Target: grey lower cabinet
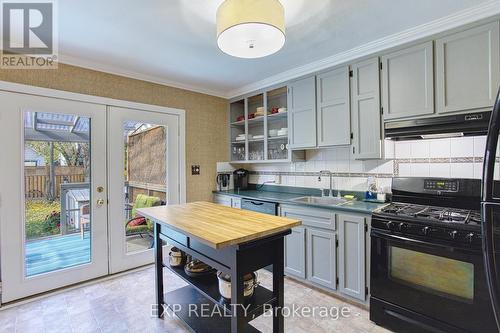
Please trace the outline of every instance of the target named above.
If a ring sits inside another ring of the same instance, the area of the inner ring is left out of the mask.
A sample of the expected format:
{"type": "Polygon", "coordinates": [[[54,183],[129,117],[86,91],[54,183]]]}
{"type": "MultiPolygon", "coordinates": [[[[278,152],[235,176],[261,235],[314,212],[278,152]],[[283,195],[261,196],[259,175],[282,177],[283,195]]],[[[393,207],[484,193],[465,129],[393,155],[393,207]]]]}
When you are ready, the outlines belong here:
{"type": "Polygon", "coordinates": [[[307,279],[315,283],[331,289],[335,290],[337,286],[336,281],[337,274],[336,269],[336,250],[336,233],[330,231],[311,228],[307,228],[307,242],[306,246],[307,260],[307,279]]]}
{"type": "Polygon", "coordinates": [[[216,194],[214,196],[214,203],[230,207],[232,206],[232,200],[231,196],[216,194]]]}
{"type": "Polygon", "coordinates": [[[366,302],[367,270],[367,247],[366,226],[370,219],[369,215],[353,214],[334,210],[313,208],[291,205],[281,205],[281,216],[300,219],[303,225],[292,230],[292,234],[285,238],[285,274],[299,278],[306,282],[323,287],[343,295],[362,302],[366,302]]]}
{"type": "Polygon", "coordinates": [[[366,243],[366,217],[361,216],[338,214],[339,238],[339,247],[338,251],[339,257],[338,267],[339,277],[339,284],[338,288],[340,292],[360,300],[365,301],[366,297],[366,260],[365,249],[366,243]]]}
{"type": "Polygon", "coordinates": [[[291,275],[305,279],[306,277],[306,268],[305,264],[306,262],[305,257],[306,253],[305,249],[306,239],[306,229],[303,227],[297,227],[292,229],[292,232],[289,236],[285,237],[285,255],[284,266],[285,273],[291,275]]]}
{"type": "Polygon", "coordinates": [[[288,86],[288,107],[289,137],[291,149],[310,148],[316,147],[316,80],[315,76],[305,78],[291,82],[288,86]]]}
{"type": "Polygon", "coordinates": [[[370,59],[353,64],[351,68],[353,73],[351,92],[351,123],[353,136],[352,147],[352,152],[355,159],[377,159],[382,158],[382,153],[383,145],[380,97],[379,57],[370,59]]]}
{"type": "Polygon", "coordinates": [[[241,198],[232,197],[231,200],[231,206],[232,208],[236,208],[241,209],[241,198]]]}
{"type": "Polygon", "coordinates": [[[241,198],[233,197],[228,195],[220,194],[215,194],[214,197],[213,202],[222,205],[229,207],[237,208],[241,208],[241,198]]]}
{"type": "Polygon", "coordinates": [[[350,87],[349,70],[349,66],[343,66],[318,75],[317,76],[317,143],[318,147],[334,146],[339,145],[348,145],[351,143],[350,136],[350,112],[349,93],[350,87]]]}
{"type": "Polygon", "coordinates": [[[407,48],[382,56],[382,77],[383,105],[384,119],[390,119],[429,115],[434,114],[434,75],[433,40],[428,42],[407,48]]]}
{"type": "Polygon", "coordinates": [[[465,111],[480,109],[490,109],[494,103],[500,80],[500,46],[499,21],[445,36],[436,40],[436,78],[437,112],[442,113],[465,111]]]}

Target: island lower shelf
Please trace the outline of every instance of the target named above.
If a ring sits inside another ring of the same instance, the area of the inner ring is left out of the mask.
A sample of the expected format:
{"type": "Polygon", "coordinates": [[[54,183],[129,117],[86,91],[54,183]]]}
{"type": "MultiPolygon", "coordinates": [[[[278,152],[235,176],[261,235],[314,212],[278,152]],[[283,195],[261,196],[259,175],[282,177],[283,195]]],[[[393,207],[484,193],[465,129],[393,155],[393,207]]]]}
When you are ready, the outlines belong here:
{"type": "MultiPolygon", "coordinates": [[[[170,309],[171,313],[175,314],[182,322],[189,327],[192,332],[201,333],[231,333],[231,315],[213,308],[218,306],[199,292],[194,286],[187,286],[167,293],[165,295],[166,306],[170,309]]],[[[258,333],[262,332],[247,323],[244,326],[244,333],[258,333]]]]}
{"type": "MultiPolygon", "coordinates": [[[[201,278],[194,278],[187,275],[182,267],[172,267],[168,265],[163,265],[168,269],[193,287],[206,298],[223,309],[228,314],[232,314],[231,302],[223,298],[220,294],[218,286],[218,279],[215,274],[201,278]]],[[[255,289],[253,295],[245,299],[244,305],[246,309],[246,314],[245,318],[247,322],[252,320],[263,314],[266,309],[266,305],[274,306],[276,302],[276,298],[273,294],[273,292],[259,285],[255,289]]]]}

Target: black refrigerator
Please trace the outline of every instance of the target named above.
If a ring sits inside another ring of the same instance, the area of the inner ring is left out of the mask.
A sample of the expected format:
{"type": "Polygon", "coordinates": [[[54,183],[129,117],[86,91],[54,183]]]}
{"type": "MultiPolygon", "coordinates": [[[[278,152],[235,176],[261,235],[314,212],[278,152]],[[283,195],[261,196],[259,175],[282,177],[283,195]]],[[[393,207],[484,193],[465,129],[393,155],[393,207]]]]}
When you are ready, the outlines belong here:
{"type": "Polygon", "coordinates": [[[482,222],[483,254],[488,285],[498,330],[500,332],[500,270],[499,248],[498,235],[500,231],[500,189],[497,188],[499,183],[495,181],[495,168],[498,168],[500,163],[497,163],[497,152],[500,130],[500,90],[499,90],[491,117],[486,143],[486,147],[484,159],[482,186],[482,202],[481,206],[482,212],[482,222]]]}

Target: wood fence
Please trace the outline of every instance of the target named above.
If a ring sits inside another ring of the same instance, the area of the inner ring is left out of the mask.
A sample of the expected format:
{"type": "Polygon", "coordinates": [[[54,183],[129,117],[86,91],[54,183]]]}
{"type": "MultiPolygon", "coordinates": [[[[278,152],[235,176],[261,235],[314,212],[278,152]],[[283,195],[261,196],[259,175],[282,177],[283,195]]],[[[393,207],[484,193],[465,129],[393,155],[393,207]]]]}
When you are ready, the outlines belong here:
{"type": "MultiPolygon", "coordinates": [[[[27,166],[24,168],[25,172],[25,198],[32,199],[42,199],[46,198],[49,184],[49,167],[35,167],[27,166]]],[[[85,182],[85,170],[83,167],[61,166],[56,166],[54,171],[55,175],[55,196],[60,198],[60,185],[65,182],[74,183],[85,182]]]]}

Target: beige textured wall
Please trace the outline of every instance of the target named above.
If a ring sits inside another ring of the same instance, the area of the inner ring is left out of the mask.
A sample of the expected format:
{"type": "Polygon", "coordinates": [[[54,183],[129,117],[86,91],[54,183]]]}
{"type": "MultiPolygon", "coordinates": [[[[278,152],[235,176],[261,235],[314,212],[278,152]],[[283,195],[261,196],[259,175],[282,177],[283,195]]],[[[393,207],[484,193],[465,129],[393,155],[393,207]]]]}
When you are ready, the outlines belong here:
{"type": "Polygon", "coordinates": [[[227,111],[227,100],[216,97],[152,83],[68,65],[59,64],[59,68],[55,70],[0,70],[0,80],[13,82],[85,94],[156,105],[184,109],[186,110],[186,155],[187,201],[211,200],[211,192],[215,187],[216,162],[228,160],[228,150],[227,111]],[[190,168],[191,164],[200,164],[202,174],[192,177],[190,168]]]}

